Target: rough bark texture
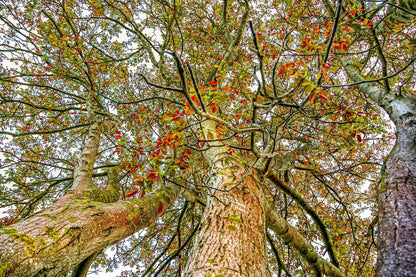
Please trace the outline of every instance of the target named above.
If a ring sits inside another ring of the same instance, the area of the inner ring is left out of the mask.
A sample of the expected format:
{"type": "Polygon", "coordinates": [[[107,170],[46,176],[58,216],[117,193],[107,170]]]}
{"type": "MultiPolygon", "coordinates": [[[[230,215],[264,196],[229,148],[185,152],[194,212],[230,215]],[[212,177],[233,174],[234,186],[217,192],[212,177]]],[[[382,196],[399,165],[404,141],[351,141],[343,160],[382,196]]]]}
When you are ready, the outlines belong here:
{"type": "Polygon", "coordinates": [[[396,125],[396,145],[385,164],[385,168],[383,173],[385,178],[380,184],[379,193],[379,234],[378,257],[376,276],[416,276],[416,164],[416,112],[403,114],[395,121],[396,125]]]}
{"type": "Polygon", "coordinates": [[[237,276],[264,277],[269,276],[267,265],[264,200],[261,190],[252,176],[244,177],[245,171],[241,166],[235,165],[228,165],[229,170],[211,178],[211,182],[219,184],[212,184],[220,189],[229,189],[233,186],[237,186],[229,192],[217,191],[214,196],[210,199],[203,217],[201,230],[197,238],[192,256],[187,265],[186,276],[237,276]]]}
{"type": "MultiPolygon", "coordinates": [[[[196,239],[194,249],[186,267],[185,276],[204,276],[208,277],[235,276],[266,277],[270,275],[267,265],[268,263],[266,245],[266,238],[265,199],[261,190],[256,181],[256,174],[254,170],[247,172],[238,161],[233,160],[228,153],[228,149],[221,142],[209,142],[208,148],[204,152],[205,159],[211,167],[209,183],[213,195],[208,200],[202,220],[201,230],[196,239]]],[[[215,122],[208,120],[202,124],[207,139],[217,138],[216,126],[215,122]]]]}
{"type": "MultiPolygon", "coordinates": [[[[383,88],[367,83],[363,83],[357,86],[387,112],[396,127],[396,144],[385,164],[383,179],[380,183],[378,205],[379,203],[379,238],[376,276],[416,276],[416,160],[416,99],[412,96],[400,96],[390,93],[386,93],[383,88]]],[[[361,82],[365,79],[351,66],[345,58],[339,58],[344,68],[351,79],[356,82],[361,82]]],[[[414,1],[402,1],[409,4],[414,5],[414,1]]]]}
{"type": "Polygon", "coordinates": [[[131,235],[139,230],[154,224],[157,217],[159,204],[163,202],[165,207],[171,205],[181,192],[179,188],[172,185],[160,190],[157,194],[150,194],[140,200],[132,200],[108,204],[92,201],[88,199],[77,199],[74,194],[69,194],[62,199],[58,203],[42,213],[6,228],[0,229],[0,276],[63,276],[93,254],[131,235]]]}

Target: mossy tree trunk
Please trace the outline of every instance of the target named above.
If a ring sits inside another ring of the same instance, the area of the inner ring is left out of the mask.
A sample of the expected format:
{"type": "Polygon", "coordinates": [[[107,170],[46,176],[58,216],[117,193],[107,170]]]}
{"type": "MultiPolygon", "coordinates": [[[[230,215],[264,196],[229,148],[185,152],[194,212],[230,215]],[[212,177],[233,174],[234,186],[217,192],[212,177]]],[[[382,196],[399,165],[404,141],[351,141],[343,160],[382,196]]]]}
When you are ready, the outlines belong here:
{"type": "Polygon", "coordinates": [[[130,200],[113,203],[105,203],[93,201],[84,197],[78,197],[74,194],[70,194],[61,199],[58,204],[40,214],[17,223],[9,227],[0,229],[0,259],[1,263],[0,276],[35,276],[41,274],[45,276],[63,276],[89,257],[100,251],[106,247],[116,243],[142,229],[151,226],[157,218],[159,205],[162,201],[165,207],[169,207],[182,192],[177,186],[172,185],[163,188],[157,194],[150,194],[141,199],[130,200]]]}

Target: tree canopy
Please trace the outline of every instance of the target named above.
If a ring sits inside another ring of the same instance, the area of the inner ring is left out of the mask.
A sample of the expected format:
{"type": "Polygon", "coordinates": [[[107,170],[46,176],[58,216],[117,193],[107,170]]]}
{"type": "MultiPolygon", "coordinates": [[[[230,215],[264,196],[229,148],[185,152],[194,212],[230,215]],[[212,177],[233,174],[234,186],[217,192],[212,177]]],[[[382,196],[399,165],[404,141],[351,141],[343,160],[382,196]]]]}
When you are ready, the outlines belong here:
{"type": "MultiPolygon", "coordinates": [[[[0,0],[0,11],[0,192],[0,208],[4,208],[0,241],[10,243],[0,250],[0,276],[17,276],[43,274],[47,276],[84,276],[91,264],[111,270],[122,265],[129,267],[124,276],[188,276],[202,263],[197,257],[207,255],[205,267],[214,270],[201,276],[227,276],[218,253],[198,253],[213,228],[220,243],[227,232],[238,238],[259,231],[260,239],[253,242],[253,249],[241,248],[239,254],[242,260],[258,251],[267,264],[266,271],[279,276],[373,276],[376,271],[377,247],[384,234],[378,225],[388,221],[388,216],[379,216],[380,208],[392,201],[379,202],[387,188],[395,170],[380,171],[395,142],[394,128],[411,146],[397,147],[413,161],[413,127],[415,83],[414,68],[416,39],[414,31],[415,1],[333,1],[163,0],[141,1],[113,0],[76,0],[54,1],[0,0]],[[7,252],[22,258],[13,261],[7,252]],[[104,251],[111,245],[111,255],[104,251]]],[[[229,267],[245,272],[245,265],[234,260],[229,267]]]]}

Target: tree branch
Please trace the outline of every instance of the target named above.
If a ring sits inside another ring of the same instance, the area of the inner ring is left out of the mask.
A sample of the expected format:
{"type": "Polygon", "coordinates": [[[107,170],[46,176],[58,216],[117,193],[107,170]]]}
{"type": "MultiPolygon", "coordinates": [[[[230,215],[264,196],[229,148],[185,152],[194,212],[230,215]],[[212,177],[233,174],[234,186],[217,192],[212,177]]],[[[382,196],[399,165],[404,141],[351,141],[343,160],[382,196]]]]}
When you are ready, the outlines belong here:
{"type": "Polygon", "coordinates": [[[281,190],[286,194],[296,201],[312,218],[320,231],[324,242],[332,263],[337,267],[339,267],[339,264],[334,252],[332,244],[328,233],[324,223],[322,221],[319,216],[311,206],[296,192],[290,188],[280,179],[276,173],[269,169],[270,170],[266,173],[266,177],[270,180],[281,190]]]}
{"type": "Polygon", "coordinates": [[[318,255],[311,244],[282,217],[269,205],[266,209],[267,221],[267,227],[269,228],[282,238],[285,242],[296,249],[301,255],[309,264],[315,270],[321,274],[325,274],[329,276],[340,277],[345,277],[345,275],[334,265],[326,261],[318,255]]]}

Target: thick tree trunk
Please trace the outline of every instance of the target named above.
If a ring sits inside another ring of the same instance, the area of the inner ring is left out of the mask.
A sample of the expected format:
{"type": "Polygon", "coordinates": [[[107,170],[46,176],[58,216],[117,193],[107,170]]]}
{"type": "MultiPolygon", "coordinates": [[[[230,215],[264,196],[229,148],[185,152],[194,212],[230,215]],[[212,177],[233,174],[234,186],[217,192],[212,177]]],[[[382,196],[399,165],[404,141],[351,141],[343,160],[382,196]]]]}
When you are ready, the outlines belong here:
{"type": "MultiPolygon", "coordinates": [[[[211,169],[208,184],[212,189],[212,195],[209,199],[201,223],[201,230],[196,239],[193,250],[185,270],[185,276],[236,276],[265,277],[269,276],[267,252],[266,247],[266,233],[265,198],[256,180],[256,170],[247,172],[238,161],[234,160],[228,152],[229,148],[218,141],[211,141],[203,153],[206,160],[211,169]]],[[[205,138],[211,139],[219,137],[216,128],[216,123],[210,120],[202,122],[205,138]]]]}
{"type": "MultiPolygon", "coordinates": [[[[339,58],[344,68],[351,79],[356,82],[362,82],[358,87],[387,112],[396,127],[396,144],[385,164],[381,185],[378,191],[379,217],[379,239],[376,276],[416,276],[416,160],[416,99],[412,96],[398,96],[391,93],[387,93],[384,89],[372,84],[364,82],[365,80],[345,58],[339,58]]],[[[408,3],[407,8],[414,5],[415,1],[402,1],[402,4],[408,3]]]]}
{"type": "MultiPolygon", "coordinates": [[[[245,177],[245,169],[234,163],[223,166],[229,169],[213,175],[210,184],[214,187],[220,189],[209,200],[203,217],[201,230],[196,240],[194,248],[186,269],[186,276],[234,276],[265,277],[269,276],[266,242],[265,223],[265,200],[253,174],[245,177]],[[232,188],[231,192],[220,191],[232,188]]],[[[222,161],[227,164],[227,158],[222,161]]]]}
{"type": "Polygon", "coordinates": [[[17,223],[9,227],[0,229],[0,276],[54,276],[63,276],[86,259],[106,247],[126,238],[139,230],[154,224],[158,213],[158,207],[162,201],[166,208],[173,203],[182,190],[172,185],[160,190],[158,194],[150,194],[140,200],[131,200],[109,204],[92,201],[88,199],[76,199],[74,194],[68,194],[62,199],[49,209],[42,213],[17,223]]]}
{"type": "MultiPolygon", "coordinates": [[[[376,276],[416,276],[416,163],[416,110],[413,105],[406,105],[406,112],[401,115],[395,120],[396,126],[396,145],[386,162],[383,174],[384,180],[382,180],[379,190],[379,234],[378,257],[376,276]]],[[[399,102],[397,105],[404,105],[399,102]]]]}

